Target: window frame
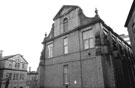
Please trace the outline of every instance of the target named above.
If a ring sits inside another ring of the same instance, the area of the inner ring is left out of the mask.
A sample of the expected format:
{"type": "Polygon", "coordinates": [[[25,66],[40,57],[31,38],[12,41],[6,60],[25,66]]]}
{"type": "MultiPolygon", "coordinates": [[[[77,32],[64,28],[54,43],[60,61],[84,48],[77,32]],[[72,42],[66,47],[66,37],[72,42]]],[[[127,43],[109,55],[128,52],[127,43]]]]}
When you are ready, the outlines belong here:
{"type": "Polygon", "coordinates": [[[63,52],[64,54],[68,54],[69,53],[68,42],[68,37],[64,37],[63,40],[63,52]],[[65,41],[67,38],[67,43],[65,45],[65,41]]]}
{"type": "Polygon", "coordinates": [[[54,48],[53,43],[48,43],[47,46],[47,50],[48,54],[47,52],[47,58],[52,58],[53,56],[53,46],[54,48]],[[49,46],[52,46],[50,49],[49,46]]]}
{"type": "Polygon", "coordinates": [[[22,63],[22,69],[26,68],[25,67],[25,63],[22,63]]]}
{"type": "Polygon", "coordinates": [[[70,65],[67,64],[63,65],[63,84],[69,84],[69,66],[70,65]],[[66,68],[66,72],[65,70],[66,68]]]}
{"type": "Polygon", "coordinates": [[[16,74],[13,75],[13,80],[16,80],[16,74]]]}
{"type": "Polygon", "coordinates": [[[9,80],[12,80],[12,73],[9,73],[9,80]]]}
{"type": "Polygon", "coordinates": [[[93,34],[94,32],[93,32],[93,28],[88,28],[87,30],[84,31],[82,31],[82,41],[83,41],[83,48],[85,51],[86,49],[90,49],[95,47],[94,34],[93,34]],[[84,38],[86,32],[87,33],[87,32],[92,32],[92,35],[87,38],[84,38]],[[87,48],[85,48],[86,46],[85,46],[85,41],[88,41],[88,47],[87,48]],[[92,40],[93,42],[92,42],[93,44],[91,44],[91,42],[90,42],[92,40]],[[92,45],[92,46],[91,46],[92,45]]]}
{"type": "Polygon", "coordinates": [[[16,80],[18,80],[18,78],[19,74],[16,74],[16,80]]]}
{"type": "Polygon", "coordinates": [[[68,18],[66,16],[63,20],[63,32],[66,32],[68,29],[68,18]]]}

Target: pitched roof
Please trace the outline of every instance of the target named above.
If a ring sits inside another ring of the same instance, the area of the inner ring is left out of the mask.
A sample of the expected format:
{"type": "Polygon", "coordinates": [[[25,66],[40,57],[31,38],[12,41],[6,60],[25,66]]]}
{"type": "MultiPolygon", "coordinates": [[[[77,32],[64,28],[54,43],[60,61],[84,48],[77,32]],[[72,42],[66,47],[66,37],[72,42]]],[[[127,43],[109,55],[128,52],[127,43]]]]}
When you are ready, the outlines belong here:
{"type": "Polygon", "coordinates": [[[130,10],[125,24],[124,26],[127,27],[127,26],[132,15],[134,11],[135,7],[135,0],[133,0],[133,2],[130,10]]]}
{"type": "Polygon", "coordinates": [[[54,20],[58,18],[59,16],[60,18],[60,13],[66,8],[71,8],[70,11],[75,10],[73,9],[79,8],[79,6],[73,5],[63,5],[56,15],[53,19],[54,20]]]}
{"type": "Polygon", "coordinates": [[[17,55],[10,55],[8,56],[1,57],[3,58],[0,60],[6,60],[15,56],[17,55]]]}
{"type": "Polygon", "coordinates": [[[25,62],[28,63],[23,57],[21,54],[16,54],[14,55],[5,56],[1,59],[0,60],[0,61],[5,60],[7,60],[15,56],[20,55],[25,62]]]}

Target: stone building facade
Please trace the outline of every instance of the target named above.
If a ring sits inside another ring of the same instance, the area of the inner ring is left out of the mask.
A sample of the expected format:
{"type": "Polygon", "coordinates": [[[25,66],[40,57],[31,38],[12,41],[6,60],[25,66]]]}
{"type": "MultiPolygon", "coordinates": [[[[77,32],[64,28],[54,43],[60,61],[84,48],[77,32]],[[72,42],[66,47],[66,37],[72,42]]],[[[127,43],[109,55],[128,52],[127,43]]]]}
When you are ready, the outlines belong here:
{"type": "Polygon", "coordinates": [[[56,15],[53,20],[54,20],[50,34],[45,36],[43,43],[44,48],[43,49],[41,53],[39,68],[40,68],[40,88],[133,88],[135,87],[134,80],[134,73],[135,69],[133,68],[133,64],[130,62],[134,60],[134,59],[132,51],[131,46],[126,42],[116,33],[108,26],[105,24],[103,20],[99,17],[98,12],[99,11],[95,10],[96,15],[93,17],[86,17],[83,13],[82,9],[78,6],[64,5],[56,15]]]}
{"type": "Polygon", "coordinates": [[[24,59],[22,55],[18,54],[15,55],[5,56],[1,58],[0,59],[0,88],[26,88],[26,82],[27,72],[27,68],[28,62],[24,59]]]}
{"type": "Polygon", "coordinates": [[[130,10],[126,21],[125,24],[125,28],[126,26],[129,34],[129,35],[131,43],[131,45],[133,49],[134,54],[135,56],[135,0],[133,0],[133,2],[130,10]]]}

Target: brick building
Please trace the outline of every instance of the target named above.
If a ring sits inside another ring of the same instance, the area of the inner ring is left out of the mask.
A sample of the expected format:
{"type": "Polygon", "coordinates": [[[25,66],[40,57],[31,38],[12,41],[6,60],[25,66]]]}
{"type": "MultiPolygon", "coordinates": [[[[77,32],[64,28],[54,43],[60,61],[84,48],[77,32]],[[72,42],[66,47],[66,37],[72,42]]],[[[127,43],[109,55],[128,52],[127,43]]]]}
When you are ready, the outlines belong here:
{"type": "Polygon", "coordinates": [[[99,17],[98,12],[99,11],[95,10],[96,15],[93,17],[86,17],[83,13],[82,9],[78,6],[64,5],[56,15],[53,20],[54,20],[50,34],[45,36],[43,43],[44,48],[43,49],[41,53],[39,69],[40,69],[40,88],[133,88],[135,87],[134,80],[134,70],[132,62],[134,60],[132,50],[130,45],[126,42],[116,33],[108,26],[105,24],[103,20],[99,17]]]}

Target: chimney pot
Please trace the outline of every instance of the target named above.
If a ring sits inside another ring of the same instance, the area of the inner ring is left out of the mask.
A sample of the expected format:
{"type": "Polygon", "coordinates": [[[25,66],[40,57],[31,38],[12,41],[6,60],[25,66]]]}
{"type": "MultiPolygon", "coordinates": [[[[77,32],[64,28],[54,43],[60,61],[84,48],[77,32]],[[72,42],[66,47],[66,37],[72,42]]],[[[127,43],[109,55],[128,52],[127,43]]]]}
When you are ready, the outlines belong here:
{"type": "Polygon", "coordinates": [[[3,50],[0,50],[0,59],[2,59],[2,56],[3,50]]]}

